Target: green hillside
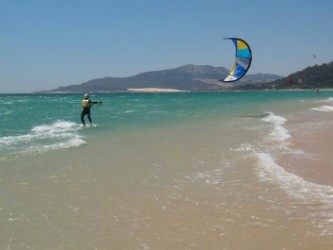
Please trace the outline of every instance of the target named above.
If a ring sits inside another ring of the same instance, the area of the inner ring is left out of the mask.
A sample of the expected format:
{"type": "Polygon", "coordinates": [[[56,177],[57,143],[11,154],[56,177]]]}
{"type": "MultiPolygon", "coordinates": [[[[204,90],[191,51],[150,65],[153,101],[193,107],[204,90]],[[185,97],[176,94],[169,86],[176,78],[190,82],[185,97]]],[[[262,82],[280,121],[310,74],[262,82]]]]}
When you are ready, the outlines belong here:
{"type": "Polygon", "coordinates": [[[235,86],[234,90],[235,89],[249,90],[252,89],[292,89],[296,88],[303,89],[326,88],[333,88],[333,60],[332,62],[313,66],[289,75],[287,77],[266,83],[260,83],[249,85],[249,84],[241,86],[235,86]]]}

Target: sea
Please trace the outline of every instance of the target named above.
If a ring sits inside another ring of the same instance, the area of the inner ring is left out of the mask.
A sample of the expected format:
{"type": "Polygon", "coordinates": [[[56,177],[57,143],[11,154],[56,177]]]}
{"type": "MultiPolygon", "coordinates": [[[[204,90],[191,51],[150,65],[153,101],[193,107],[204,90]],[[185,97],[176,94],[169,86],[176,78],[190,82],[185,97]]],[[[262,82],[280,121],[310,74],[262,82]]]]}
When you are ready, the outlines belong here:
{"type": "Polygon", "coordinates": [[[1,94],[0,100],[0,249],[14,250],[21,249],[131,249],[135,250],[166,249],[182,249],[186,250],[213,249],[247,250],[288,249],[333,249],[333,159],[331,155],[333,127],[333,91],[294,91],[144,93],[91,94],[90,100],[103,102],[92,107],[93,126],[83,127],[80,120],[82,94],[1,94]]]}

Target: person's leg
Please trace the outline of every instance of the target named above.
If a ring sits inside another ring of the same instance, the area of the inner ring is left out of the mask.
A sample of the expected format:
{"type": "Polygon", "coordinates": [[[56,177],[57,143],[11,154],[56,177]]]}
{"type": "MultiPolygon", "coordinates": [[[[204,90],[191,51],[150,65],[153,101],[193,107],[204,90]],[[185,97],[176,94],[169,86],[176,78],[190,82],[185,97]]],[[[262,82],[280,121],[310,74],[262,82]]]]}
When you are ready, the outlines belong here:
{"type": "Polygon", "coordinates": [[[92,120],[90,115],[90,111],[87,115],[88,117],[89,123],[90,121],[90,126],[92,126],[92,120]]]}
{"type": "Polygon", "coordinates": [[[81,121],[83,125],[84,128],[85,126],[85,122],[84,117],[85,115],[83,111],[81,114],[81,121]]]}

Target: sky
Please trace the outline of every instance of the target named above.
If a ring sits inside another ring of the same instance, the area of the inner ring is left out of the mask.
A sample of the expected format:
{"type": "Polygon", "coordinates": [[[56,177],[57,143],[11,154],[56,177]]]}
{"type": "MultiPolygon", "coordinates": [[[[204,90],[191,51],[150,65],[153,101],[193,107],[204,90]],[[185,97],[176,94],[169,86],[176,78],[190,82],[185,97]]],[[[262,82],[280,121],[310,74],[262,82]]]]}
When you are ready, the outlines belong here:
{"type": "Polygon", "coordinates": [[[313,65],[327,63],[333,61],[333,0],[180,0],[5,0],[0,0],[0,93],[19,93],[53,89],[58,87],[79,84],[96,78],[132,76],[143,72],[175,68],[188,64],[232,68],[234,61],[234,46],[230,40],[224,40],[223,37],[238,37],[248,41],[253,53],[253,60],[248,74],[261,73],[269,73],[285,76],[313,65]]]}

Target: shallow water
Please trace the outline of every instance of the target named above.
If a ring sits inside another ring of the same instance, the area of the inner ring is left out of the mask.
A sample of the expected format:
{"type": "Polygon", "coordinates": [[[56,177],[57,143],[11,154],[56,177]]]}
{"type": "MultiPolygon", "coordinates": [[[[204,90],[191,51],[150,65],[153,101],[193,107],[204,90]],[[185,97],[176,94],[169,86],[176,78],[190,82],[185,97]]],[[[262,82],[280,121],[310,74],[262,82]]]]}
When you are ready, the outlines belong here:
{"type": "Polygon", "coordinates": [[[305,124],[311,123],[311,130],[332,129],[333,115],[331,109],[333,92],[323,92],[319,95],[313,92],[244,92],[240,93],[196,93],[95,95],[91,99],[102,100],[104,104],[93,108],[93,118],[96,128],[82,129],[79,123],[80,95],[43,96],[31,95],[13,95],[0,96],[1,105],[0,114],[4,121],[0,139],[1,156],[0,165],[0,249],[331,249],[333,244],[333,186],[307,177],[317,169],[302,169],[295,164],[291,166],[278,165],[279,159],[290,154],[296,163],[308,154],[290,146],[295,138],[304,131],[305,124]]]}

